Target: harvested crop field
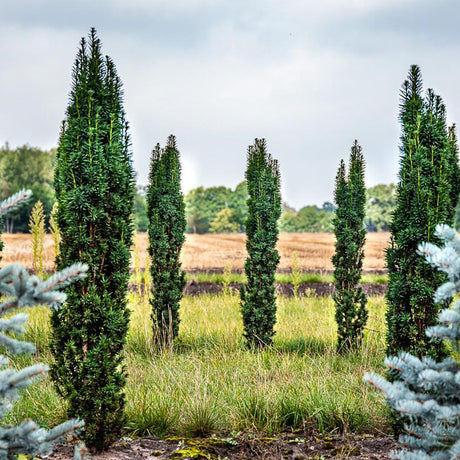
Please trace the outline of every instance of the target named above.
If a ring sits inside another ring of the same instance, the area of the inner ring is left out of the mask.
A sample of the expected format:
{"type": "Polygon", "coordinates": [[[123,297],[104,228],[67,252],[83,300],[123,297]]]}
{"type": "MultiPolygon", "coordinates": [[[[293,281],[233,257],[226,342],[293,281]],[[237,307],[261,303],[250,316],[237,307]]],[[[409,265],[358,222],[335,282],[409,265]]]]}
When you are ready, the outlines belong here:
{"type": "MultiPolygon", "coordinates": [[[[182,253],[183,268],[188,272],[201,271],[221,271],[228,269],[235,271],[243,270],[246,254],[244,234],[187,234],[182,253]]],[[[294,253],[297,253],[299,271],[323,271],[328,272],[333,269],[331,258],[334,252],[334,235],[329,233],[280,233],[278,248],[281,258],[279,266],[280,271],[289,270],[292,266],[294,253]]],[[[31,269],[32,262],[31,238],[29,234],[3,234],[2,239],[5,245],[3,251],[2,266],[14,262],[18,262],[31,269]]],[[[367,233],[365,250],[364,271],[381,271],[385,269],[385,252],[390,236],[388,232],[367,233]]],[[[148,242],[147,233],[137,233],[135,240],[135,250],[138,254],[139,263],[141,269],[145,268],[148,242]]],[[[49,271],[54,269],[54,255],[51,236],[46,234],[45,241],[44,269],[49,271]]]]}

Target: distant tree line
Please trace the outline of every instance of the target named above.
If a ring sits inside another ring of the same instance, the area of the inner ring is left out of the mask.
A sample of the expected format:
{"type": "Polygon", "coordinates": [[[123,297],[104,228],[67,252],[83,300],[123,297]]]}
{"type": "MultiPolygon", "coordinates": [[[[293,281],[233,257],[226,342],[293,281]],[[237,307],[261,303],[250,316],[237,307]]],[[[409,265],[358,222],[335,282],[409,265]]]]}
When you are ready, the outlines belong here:
{"type": "MultiPolygon", "coordinates": [[[[13,149],[6,144],[0,148],[0,199],[5,199],[23,188],[32,189],[33,198],[21,208],[4,218],[3,229],[7,232],[27,232],[30,213],[36,201],[40,200],[43,204],[47,223],[55,198],[53,178],[56,153],[54,149],[48,151],[27,145],[20,146],[13,149]]],[[[223,186],[204,187],[200,186],[189,191],[185,196],[187,227],[187,233],[237,233],[245,231],[245,224],[248,214],[247,201],[248,195],[246,183],[244,180],[233,189],[223,186]]],[[[280,232],[332,232],[335,207],[331,202],[325,202],[322,206],[308,205],[297,210],[283,202],[279,226],[280,232]]],[[[388,231],[395,204],[395,184],[380,184],[366,189],[365,226],[367,231],[388,231]]],[[[146,186],[138,186],[135,198],[134,218],[135,226],[138,231],[146,232],[148,227],[146,196],[146,186]]],[[[456,229],[460,228],[460,210],[457,208],[456,229]]]]}
{"type": "MultiPolygon", "coordinates": [[[[191,190],[185,197],[188,233],[233,233],[245,231],[245,222],[248,215],[247,200],[248,196],[246,182],[242,182],[233,189],[222,186],[217,186],[206,188],[201,186],[191,190]]],[[[279,226],[280,232],[332,232],[335,205],[330,202],[324,202],[322,206],[308,205],[297,210],[283,202],[279,226]]],[[[391,218],[395,203],[395,184],[380,184],[366,189],[366,216],[364,222],[367,231],[388,231],[391,218]]],[[[136,201],[136,223],[138,231],[145,231],[147,227],[145,196],[145,189],[140,187],[136,201]]]]}

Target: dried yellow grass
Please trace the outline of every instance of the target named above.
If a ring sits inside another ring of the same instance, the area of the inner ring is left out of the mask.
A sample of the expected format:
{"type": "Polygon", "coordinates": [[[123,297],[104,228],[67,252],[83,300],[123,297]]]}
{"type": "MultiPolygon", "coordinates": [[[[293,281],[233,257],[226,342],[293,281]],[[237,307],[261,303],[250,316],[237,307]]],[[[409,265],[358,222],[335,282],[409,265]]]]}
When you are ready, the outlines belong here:
{"type": "MultiPolygon", "coordinates": [[[[192,234],[187,234],[185,244],[182,251],[182,261],[183,267],[186,271],[195,270],[225,269],[242,270],[246,259],[245,234],[206,234],[202,235],[192,234]]],[[[333,269],[331,258],[334,252],[334,235],[330,233],[280,233],[278,248],[281,257],[279,269],[287,269],[292,266],[293,254],[297,253],[299,271],[328,271],[333,269]]],[[[32,243],[30,234],[5,234],[1,235],[4,245],[0,266],[15,262],[19,262],[28,268],[32,269],[32,243]]],[[[385,250],[388,245],[390,234],[382,232],[367,234],[365,250],[364,270],[380,270],[385,269],[385,250]]],[[[51,235],[47,233],[44,244],[44,270],[49,271],[54,270],[54,258],[53,243],[51,235]]],[[[147,256],[148,238],[146,233],[137,233],[135,240],[140,255],[139,259],[140,269],[145,268],[147,256]]]]}

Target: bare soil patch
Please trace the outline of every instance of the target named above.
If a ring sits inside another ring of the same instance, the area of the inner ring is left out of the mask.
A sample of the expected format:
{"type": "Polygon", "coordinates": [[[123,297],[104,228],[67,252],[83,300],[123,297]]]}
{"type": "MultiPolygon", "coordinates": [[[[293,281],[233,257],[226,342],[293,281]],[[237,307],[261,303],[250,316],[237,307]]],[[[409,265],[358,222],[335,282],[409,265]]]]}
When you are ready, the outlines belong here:
{"type": "MultiPolygon", "coordinates": [[[[318,282],[302,283],[298,285],[298,296],[331,296],[335,291],[334,283],[318,282]]],[[[224,288],[220,283],[202,282],[197,282],[192,280],[187,283],[185,290],[185,295],[216,294],[221,294],[224,288]]],[[[367,296],[380,295],[385,295],[387,288],[387,284],[375,284],[365,283],[360,285],[367,296]]],[[[294,285],[287,283],[275,283],[276,293],[282,295],[290,297],[294,296],[294,285]]],[[[228,288],[235,292],[239,291],[241,283],[229,283],[228,288]]]]}
{"type": "MultiPolygon", "coordinates": [[[[146,459],[151,460],[200,459],[215,460],[220,459],[239,460],[254,459],[275,460],[340,459],[348,458],[353,459],[367,459],[382,460],[389,459],[390,451],[397,447],[395,440],[389,436],[365,435],[354,435],[324,436],[294,432],[275,437],[252,437],[248,435],[241,435],[235,437],[186,438],[174,437],[162,439],[155,437],[146,437],[134,440],[126,438],[114,444],[107,452],[91,455],[93,460],[125,460],[146,459]]],[[[73,447],[69,442],[56,447],[54,453],[47,458],[55,460],[68,459],[73,458],[73,447]]]]}

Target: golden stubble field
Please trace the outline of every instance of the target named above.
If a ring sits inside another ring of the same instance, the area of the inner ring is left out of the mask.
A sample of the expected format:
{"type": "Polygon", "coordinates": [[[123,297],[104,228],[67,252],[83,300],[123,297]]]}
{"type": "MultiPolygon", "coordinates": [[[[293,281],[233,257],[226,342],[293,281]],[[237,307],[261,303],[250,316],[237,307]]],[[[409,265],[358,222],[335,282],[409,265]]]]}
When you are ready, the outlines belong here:
{"type": "MultiPolygon", "coordinates": [[[[185,244],[182,251],[182,260],[183,268],[187,271],[221,269],[242,270],[247,255],[245,247],[245,234],[207,234],[203,235],[187,234],[185,244]]],[[[278,248],[281,257],[279,269],[284,270],[291,268],[294,253],[297,253],[298,267],[300,271],[329,271],[333,269],[331,258],[334,252],[334,235],[323,233],[280,233],[278,248]]],[[[5,234],[1,235],[4,245],[0,266],[15,262],[19,262],[28,268],[32,268],[32,249],[31,236],[27,234],[5,234]]],[[[365,250],[364,271],[385,270],[385,250],[388,245],[390,233],[367,233],[365,250]]],[[[148,238],[146,233],[138,233],[135,237],[136,250],[139,255],[140,267],[145,268],[147,257],[148,238]]],[[[54,269],[54,256],[52,240],[50,235],[46,235],[44,246],[44,269],[50,271],[54,269]]]]}

